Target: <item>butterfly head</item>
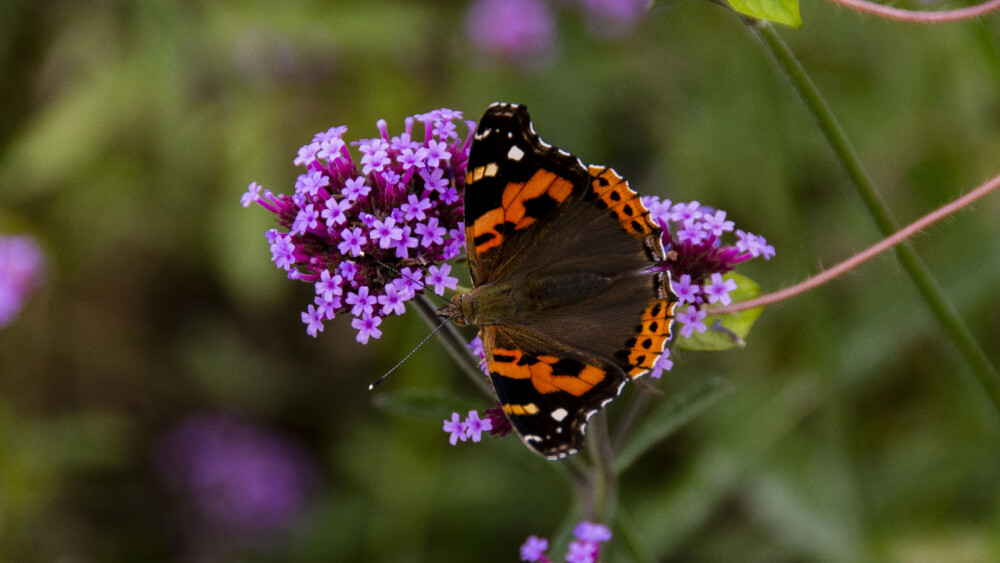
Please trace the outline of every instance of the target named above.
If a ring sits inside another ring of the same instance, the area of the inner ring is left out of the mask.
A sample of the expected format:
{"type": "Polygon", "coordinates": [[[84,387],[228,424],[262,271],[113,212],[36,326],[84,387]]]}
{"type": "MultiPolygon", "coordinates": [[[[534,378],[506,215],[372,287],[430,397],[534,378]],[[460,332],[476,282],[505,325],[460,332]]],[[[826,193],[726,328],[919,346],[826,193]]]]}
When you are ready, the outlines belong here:
{"type": "Polygon", "coordinates": [[[456,295],[452,298],[450,303],[437,309],[436,313],[439,317],[452,319],[458,326],[477,325],[477,322],[475,302],[470,293],[461,293],[456,295]]]}

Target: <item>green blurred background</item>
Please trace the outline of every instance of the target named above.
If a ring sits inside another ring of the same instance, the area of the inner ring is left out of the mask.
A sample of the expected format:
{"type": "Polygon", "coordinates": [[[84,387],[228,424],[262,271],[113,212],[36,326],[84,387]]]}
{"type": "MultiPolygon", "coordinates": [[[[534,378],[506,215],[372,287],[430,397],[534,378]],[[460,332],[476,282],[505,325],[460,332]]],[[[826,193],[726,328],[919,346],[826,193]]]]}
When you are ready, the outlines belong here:
{"type": "MultiPolygon", "coordinates": [[[[264,560],[285,561],[511,561],[527,535],[552,536],[574,505],[563,475],[512,438],[450,448],[437,417],[411,417],[379,408],[378,394],[416,388],[462,396],[468,409],[489,407],[436,342],[422,348],[373,395],[366,386],[406,354],[428,331],[416,314],[386,320],[382,340],[359,346],[346,319],[335,320],[317,340],[307,336],[298,314],[311,300],[309,285],[290,282],[273,266],[263,232],[273,224],[269,212],[239,207],[239,198],[251,180],[290,194],[298,171],[291,165],[298,147],[332,125],[349,125],[349,138],[374,137],[379,117],[398,133],[405,116],[446,106],[475,118],[493,100],[524,102],[544,139],[623,173],[640,192],[720,207],[743,229],[767,236],[778,257],[741,269],[768,291],[788,286],[869,246],[880,236],[808,115],[755,39],[735,17],[706,2],[676,2],[655,10],[624,35],[610,38],[594,32],[571,2],[552,3],[553,51],[530,65],[506,64],[468,45],[465,2],[162,2],[6,0],[0,15],[0,231],[34,234],[49,257],[48,282],[0,336],[0,561],[264,560]],[[294,445],[308,469],[307,502],[288,525],[245,541],[219,537],[182,523],[199,494],[178,495],[159,443],[190,417],[220,414],[294,445]]],[[[668,399],[709,376],[724,376],[735,389],[621,477],[620,514],[652,561],[982,561],[1000,559],[1000,418],[896,261],[889,254],[810,294],[768,309],[743,349],[719,354],[674,353],[675,369],[657,385],[668,399]]],[[[898,220],[907,223],[1000,172],[1000,17],[935,27],[899,26],[807,1],[801,30],[779,30],[825,94],[898,220]]],[[[994,195],[912,241],[994,363],[1000,362],[1000,199],[994,195]]],[[[606,560],[629,561],[632,557],[613,539],[606,560]]],[[[609,408],[615,419],[627,400],[609,408]]]]}

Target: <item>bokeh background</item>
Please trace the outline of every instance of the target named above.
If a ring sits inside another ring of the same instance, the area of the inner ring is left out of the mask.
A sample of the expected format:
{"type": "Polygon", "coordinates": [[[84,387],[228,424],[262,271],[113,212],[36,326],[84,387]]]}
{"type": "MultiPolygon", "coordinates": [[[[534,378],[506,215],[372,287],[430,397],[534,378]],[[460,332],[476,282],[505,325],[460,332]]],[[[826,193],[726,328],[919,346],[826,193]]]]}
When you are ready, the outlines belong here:
{"type": "MultiPolygon", "coordinates": [[[[45,283],[0,335],[0,561],[511,561],[528,534],[552,535],[575,505],[564,475],[511,438],[450,447],[440,425],[448,413],[396,412],[380,407],[386,394],[414,389],[451,396],[471,410],[489,407],[436,342],[421,349],[373,395],[366,386],[404,356],[429,330],[414,313],[386,321],[382,339],[361,347],[343,318],[313,340],[298,319],[312,292],[273,267],[264,234],[273,216],[238,203],[251,180],[280,193],[293,190],[295,152],[318,131],[348,124],[351,138],[372,137],[379,117],[399,132],[404,116],[446,106],[474,119],[495,100],[525,103],[544,139],[623,173],[640,192],[715,206],[777,247],[777,258],[742,269],[769,291],[790,285],[876,242],[878,233],[815,126],[761,46],[738,19],[708,2],[668,2],[638,20],[601,2],[522,0],[492,15],[482,2],[163,2],[6,0],[0,12],[0,232],[33,235],[46,255],[45,283]]],[[[735,388],[621,477],[620,512],[648,561],[982,561],[1000,558],[1000,418],[892,255],[885,255],[832,284],[765,311],[743,349],[716,354],[674,352],[675,369],[658,384],[666,400],[708,377],[723,377],[735,388]]],[[[907,223],[1000,172],[1000,16],[934,27],[892,24],[809,0],[803,6],[804,27],[779,30],[827,98],[898,220],[907,223]]],[[[995,195],[915,238],[914,245],[994,363],[1000,363],[1000,198],[995,195]]],[[[612,540],[605,559],[628,562],[637,556],[612,540]]],[[[935,9],[935,1],[900,5],[935,9]]],[[[614,420],[626,400],[609,407],[614,420]]]]}

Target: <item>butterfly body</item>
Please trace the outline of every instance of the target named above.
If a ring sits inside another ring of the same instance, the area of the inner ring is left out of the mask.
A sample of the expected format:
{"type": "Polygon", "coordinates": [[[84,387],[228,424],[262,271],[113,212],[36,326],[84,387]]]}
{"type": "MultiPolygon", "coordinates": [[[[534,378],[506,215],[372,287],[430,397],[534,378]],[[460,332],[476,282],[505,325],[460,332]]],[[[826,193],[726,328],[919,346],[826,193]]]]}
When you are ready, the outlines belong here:
{"type": "Polygon", "coordinates": [[[626,382],[651,370],[668,342],[676,297],[671,289],[669,274],[660,267],[665,259],[660,226],[651,220],[639,197],[615,171],[599,166],[586,167],[577,157],[543,142],[534,132],[526,108],[513,104],[493,104],[480,121],[471,146],[466,183],[466,236],[473,289],[457,296],[438,314],[480,328],[488,370],[502,408],[523,440],[533,450],[554,460],[576,452],[582,447],[587,419],[618,395],[626,382]]]}

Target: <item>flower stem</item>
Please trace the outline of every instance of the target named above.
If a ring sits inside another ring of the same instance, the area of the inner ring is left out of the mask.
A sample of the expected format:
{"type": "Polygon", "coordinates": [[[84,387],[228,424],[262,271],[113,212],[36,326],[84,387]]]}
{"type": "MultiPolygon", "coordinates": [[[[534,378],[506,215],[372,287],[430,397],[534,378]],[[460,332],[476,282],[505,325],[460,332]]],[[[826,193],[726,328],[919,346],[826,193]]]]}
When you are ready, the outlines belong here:
{"type": "Polygon", "coordinates": [[[606,412],[602,410],[589,421],[587,427],[587,444],[592,460],[593,470],[590,476],[592,495],[592,506],[584,508],[589,512],[588,516],[612,525],[617,501],[617,475],[615,467],[615,458],[607,423],[606,412]]]}
{"type": "Polygon", "coordinates": [[[951,22],[977,18],[1000,8],[1000,0],[991,0],[979,5],[950,10],[938,11],[914,11],[886,6],[862,0],[830,0],[834,3],[859,12],[871,14],[893,20],[915,23],[930,24],[951,22]]]}
{"type": "MultiPolygon", "coordinates": [[[[844,132],[817,88],[794,55],[773,28],[765,22],[750,22],[749,27],[761,40],[791,83],[816,121],[825,138],[837,156],[883,235],[888,237],[899,230],[844,132]]],[[[956,345],[996,409],[1000,414],[1000,373],[991,363],[954,307],[946,298],[941,288],[922,261],[907,243],[895,247],[898,259],[939,322],[956,345]]]]}
{"type": "Polygon", "coordinates": [[[996,177],[956,200],[934,211],[852,257],[832,267],[793,286],[749,300],[726,306],[713,307],[707,310],[710,315],[727,314],[770,305],[796,296],[834,279],[858,266],[868,260],[902,242],[936,222],[959,210],[970,206],[973,202],[1000,187],[1000,175],[996,177]]]}
{"type": "MultiPolygon", "coordinates": [[[[450,321],[444,324],[437,333],[448,351],[477,387],[487,395],[491,400],[495,400],[496,396],[479,367],[478,358],[474,357],[468,347],[466,341],[450,321]]],[[[428,299],[426,295],[419,295],[412,301],[421,315],[433,329],[437,329],[444,319],[436,315],[437,308],[428,299]]]]}

